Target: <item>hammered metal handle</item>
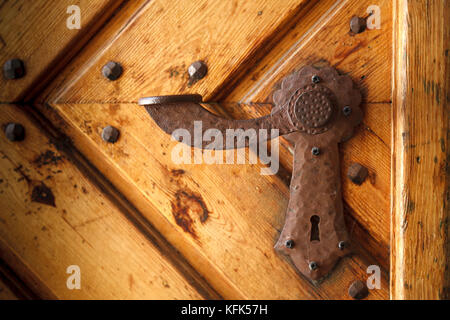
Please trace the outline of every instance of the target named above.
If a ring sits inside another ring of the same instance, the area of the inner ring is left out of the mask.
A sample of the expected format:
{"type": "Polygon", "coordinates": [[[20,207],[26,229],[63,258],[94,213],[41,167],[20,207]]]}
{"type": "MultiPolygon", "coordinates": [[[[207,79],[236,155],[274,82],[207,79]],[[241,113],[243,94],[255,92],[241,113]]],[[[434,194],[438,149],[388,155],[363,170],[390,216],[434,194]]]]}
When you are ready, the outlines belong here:
{"type": "MultiPolygon", "coordinates": [[[[354,127],[362,121],[362,113],[360,108],[361,94],[354,86],[350,77],[340,74],[332,67],[317,69],[311,66],[306,66],[284,78],[279,89],[273,95],[274,105],[271,114],[257,119],[243,120],[234,120],[224,119],[209,112],[200,105],[199,96],[193,95],[143,98],[140,102],[159,126],[170,135],[178,128],[183,128],[195,135],[195,121],[202,121],[201,135],[208,129],[218,129],[225,137],[227,129],[269,129],[279,129],[279,135],[286,135],[287,139],[295,145],[293,173],[290,188],[290,198],[284,228],[274,248],[290,256],[296,267],[308,278],[316,280],[327,274],[334,266],[339,258],[349,253],[349,242],[344,221],[340,179],[338,144],[352,137],[354,127]]],[[[208,148],[204,141],[195,144],[195,140],[188,145],[200,148],[208,148]]],[[[223,143],[214,149],[226,149],[229,144],[223,143]]]]}
{"type": "MultiPolygon", "coordinates": [[[[287,120],[287,113],[284,109],[257,119],[240,120],[226,119],[215,115],[203,108],[200,104],[193,102],[171,102],[148,104],[149,97],[139,103],[145,103],[146,110],[155,121],[159,127],[169,134],[173,134],[175,130],[182,128],[186,130],[193,136],[196,134],[202,137],[208,129],[217,129],[224,138],[221,145],[214,145],[215,150],[224,150],[228,148],[242,148],[248,146],[249,139],[242,139],[242,143],[227,143],[227,130],[240,130],[245,131],[249,129],[254,129],[257,136],[260,129],[266,129],[269,133],[266,137],[274,138],[279,135],[287,134],[296,130],[287,120]],[[272,129],[278,129],[278,135],[270,135],[272,129]],[[196,132],[195,123],[199,122],[197,128],[198,132],[196,132]]],[[[211,145],[210,141],[192,139],[187,144],[194,147],[206,149],[211,145]]],[[[165,100],[162,96],[160,99],[153,99],[156,101],[165,100]]]]}

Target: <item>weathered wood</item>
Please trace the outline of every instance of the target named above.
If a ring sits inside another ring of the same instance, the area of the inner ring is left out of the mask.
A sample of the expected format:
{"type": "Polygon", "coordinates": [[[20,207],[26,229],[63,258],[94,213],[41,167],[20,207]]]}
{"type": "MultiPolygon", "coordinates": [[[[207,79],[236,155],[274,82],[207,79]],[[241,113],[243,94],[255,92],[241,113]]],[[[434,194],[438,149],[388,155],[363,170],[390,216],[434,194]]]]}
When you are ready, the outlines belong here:
{"type": "Polygon", "coordinates": [[[391,276],[391,299],[445,299],[449,297],[449,203],[449,163],[448,135],[449,123],[449,29],[448,25],[450,8],[448,1],[410,1],[398,0],[396,4],[394,19],[395,30],[394,63],[393,132],[392,167],[393,173],[392,189],[391,276]]]}
{"type": "Polygon", "coordinates": [[[206,100],[221,88],[226,82],[232,81],[236,74],[249,67],[248,60],[262,55],[269,50],[274,38],[280,37],[286,28],[295,22],[295,15],[307,1],[303,0],[288,0],[280,2],[269,1],[265,2],[239,1],[175,0],[171,1],[149,1],[136,12],[120,12],[119,16],[127,16],[126,22],[119,18],[101,32],[66,69],[51,86],[51,92],[47,92],[41,96],[40,101],[57,103],[134,102],[143,96],[192,92],[202,94],[206,100]],[[114,82],[106,80],[101,73],[101,67],[111,59],[120,62],[124,69],[123,76],[114,82]],[[204,60],[208,66],[208,72],[205,78],[195,83],[190,83],[187,74],[187,67],[196,60],[204,60]]]}
{"type": "Polygon", "coordinates": [[[19,109],[9,105],[1,105],[0,124],[14,121],[22,123],[26,129],[26,140],[19,143],[12,143],[2,137],[0,141],[0,236],[0,256],[41,296],[68,299],[114,299],[198,299],[202,297],[180,272],[173,266],[168,258],[169,252],[163,253],[129,222],[112,202],[79,171],[67,157],[57,151],[46,136],[19,109]],[[71,265],[78,265],[81,270],[81,290],[69,290],[66,285],[68,275],[65,270],[71,265]]]}
{"type": "Polygon", "coordinates": [[[12,80],[5,80],[1,75],[0,80],[0,102],[12,102],[29,98],[43,87],[60,69],[86,42],[99,28],[123,1],[103,0],[94,1],[84,0],[75,1],[67,0],[53,1],[37,0],[33,1],[20,0],[16,1],[2,1],[0,8],[0,67],[8,60],[12,58],[19,58],[23,60],[26,68],[26,76],[20,79],[12,80]],[[68,29],[66,21],[72,15],[67,12],[67,8],[72,5],[76,5],[80,8],[81,24],[81,29],[68,29]]]}

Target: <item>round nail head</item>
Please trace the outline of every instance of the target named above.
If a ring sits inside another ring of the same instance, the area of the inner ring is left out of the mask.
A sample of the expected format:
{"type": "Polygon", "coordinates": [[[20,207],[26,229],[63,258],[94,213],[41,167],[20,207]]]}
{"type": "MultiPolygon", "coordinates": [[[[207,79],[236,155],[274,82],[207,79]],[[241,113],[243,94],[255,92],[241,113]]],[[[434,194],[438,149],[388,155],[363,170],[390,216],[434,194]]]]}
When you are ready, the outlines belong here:
{"type": "Polygon", "coordinates": [[[292,249],[294,246],[294,241],[291,239],[290,239],[285,242],[285,246],[290,249],[292,249]]]}
{"type": "Polygon", "coordinates": [[[313,83],[317,84],[318,83],[321,81],[320,77],[316,75],[313,75],[311,79],[313,83]]]}
{"type": "Polygon", "coordinates": [[[320,154],[320,149],[317,147],[313,147],[311,150],[312,155],[317,156],[320,154]]]}
{"type": "Polygon", "coordinates": [[[25,74],[25,69],[23,61],[19,59],[11,59],[7,61],[6,61],[4,65],[3,66],[3,73],[4,77],[6,80],[10,80],[22,78],[25,74]]]}
{"type": "Polygon", "coordinates": [[[310,270],[314,271],[315,270],[319,267],[318,266],[316,262],[313,261],[309,263],[309,266],[310,270]]]}
{"type": "Polygon", "coordinates": [[[363,299],[367,297],[369,293],[368,289],[366,285],[363,281],[357,280],[351,284],[348,290],[348,294],[354,299],[363,299]]]}
{"type": "Polygon", "coordinates": [[[344,250],[346,246],[346,242],[345,241],[341,241],[338,243],[338,247],[340,250],[344,250]]]}
{"type": "Polygon", "coordinates": [[[360,164],[358,163],[352,163],[348,169],[347,173],[347,177],[356,185],[360,185],[364,182],[368,175],[368,169],[360,164]]]}
{"type": "Polygon", "coordinates": [[[345,116],[349,116],[351,114],[352,110],[350,106],[345,106],[343,109],[343,113],[345,116]]]}
{"type": "Polygon", "coordinates": [[[121,76],[123,72],[123,68],[122,67],[119,63],[111,61],[109,62],[103,66],[102,71],[103,76],[108,79],[112,81],[116,80],[121,76]]]}
{"type": "Polygon", "coordinates": [[[5,128],[5,135],[7,139],[13,142],[19,141],[23,141],[25,137],[25,131],[24,127],[20,124],[16,123],[8,123],[5,128]]]}
{"type": "Polygon", "coordinates": [[[357,16],[353,16],[351,19],[350,24],[350,28],[353,33],[357,34],[363,32],[366,28],[366,20],[363,18],[357,16]]]}
{"type": "Polygon", "coordinates": [[[102,139],[106,142],[110,143],[114,143],[118,140],[119,136],[120,133],[118,129],[112,126],[108,126],[104,128],[102,132],[102,139]]]}
{"type": "Polygon", "coordinates": [[[188,74],[190,79],[195,81],[203,78],[206,76],[208,69],[206,63],[202,61],[194,61],[188,68],[188,74]]]}

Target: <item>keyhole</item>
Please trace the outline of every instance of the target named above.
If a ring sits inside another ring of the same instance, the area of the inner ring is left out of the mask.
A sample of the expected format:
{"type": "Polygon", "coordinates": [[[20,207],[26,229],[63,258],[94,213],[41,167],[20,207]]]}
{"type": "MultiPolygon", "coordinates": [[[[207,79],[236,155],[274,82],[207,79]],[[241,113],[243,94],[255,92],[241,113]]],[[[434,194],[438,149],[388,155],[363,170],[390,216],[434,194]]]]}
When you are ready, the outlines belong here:
{"type": "Polygon", "coordinates": [[[320,217],[316,215],[314,215],[310,217],[311,225],[310,240],[311,242],[315,240],[320,242],[319,225],[320,221],[320,217]]]}

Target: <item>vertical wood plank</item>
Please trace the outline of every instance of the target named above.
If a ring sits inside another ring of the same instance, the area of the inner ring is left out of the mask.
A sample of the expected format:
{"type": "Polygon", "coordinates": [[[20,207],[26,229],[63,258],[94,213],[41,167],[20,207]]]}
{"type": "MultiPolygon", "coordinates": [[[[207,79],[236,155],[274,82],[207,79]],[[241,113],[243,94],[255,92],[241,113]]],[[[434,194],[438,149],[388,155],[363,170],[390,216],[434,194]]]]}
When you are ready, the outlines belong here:
{"type": "Polygon", "coordinates": [[[449,42],[449,2],[444,0],[428,1],[411,1],[401,0],[396,2],[394,18],[394,72],[393,111],[392,188],[391,261],[391,299],[448,299],[449,278],[448,271],[448,191],[449,182],[448,165],[448,144],[449,110],[448,104],[449,72],[448,46],[449,42]]]}

